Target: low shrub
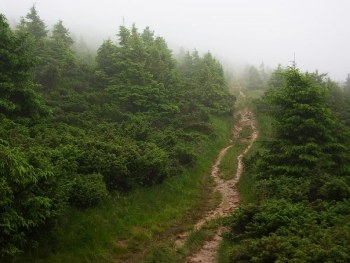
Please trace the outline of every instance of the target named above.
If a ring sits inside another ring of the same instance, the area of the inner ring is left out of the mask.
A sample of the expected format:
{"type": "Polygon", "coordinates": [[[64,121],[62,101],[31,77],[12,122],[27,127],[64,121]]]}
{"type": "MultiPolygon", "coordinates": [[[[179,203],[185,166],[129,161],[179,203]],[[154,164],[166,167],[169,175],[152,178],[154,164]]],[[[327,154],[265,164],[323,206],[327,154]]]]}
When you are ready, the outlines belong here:
{"type": "Polygon", "coordinates": [[[101,174],[91,174],[89,175],[79,175],[76,177],[72,187],[72,191],[69,200],[71,204],[79,208],[85,208],[92,207],[100,203],[108,196],[108,192],[102,176],[101,174]]]}

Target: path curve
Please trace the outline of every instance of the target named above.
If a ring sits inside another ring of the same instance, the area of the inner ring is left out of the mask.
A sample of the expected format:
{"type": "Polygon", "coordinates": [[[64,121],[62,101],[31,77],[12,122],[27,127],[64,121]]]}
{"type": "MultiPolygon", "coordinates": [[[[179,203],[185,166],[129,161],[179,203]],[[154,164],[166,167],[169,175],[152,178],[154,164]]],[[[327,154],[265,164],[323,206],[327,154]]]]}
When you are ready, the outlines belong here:
{"type": "MultiPolygon", "coordinates": [[[[238,207],[240,200],[237,184],[243,171],[243,158],[259,135],[256,126],[256,121],[254,115],[248,108],[244,108],[236,113],[235,119],[239,119],[238,120],[233,129],[233,135],[229,145],[221,150],[212,168],[211,175],[214,179],[217,185],[215,190],[220,192],[222,196],[222,200],[219,206],[215,209],[210,211],[200,220],[194,225],[194,230],[199,230],[207,222],[213,219],[227,216],[232,213],[234,209],[238,207]],[[248,145],[244,150],[237,158],[238,164],[235,176],[229,180],[224,180],[219,177],[220,173],[219,166],[222,159],[226,152],[239,140],[248,140],[248,145]],[[252,130],[252,134],[246,139],[240,137],[242,127],[250,126],[252,130]]],[[[189,256],[185,261],[187,263],[195,263],[199,262],[206,263],[217,263],[216,259],[218,247],[222,239],[221,235],[225,229],[221,226],[216,232],[212,239],[204,243],[203,247],[197,252],[189,256]]],[[[174,244],[178,247],[183,246],[190,233],[186,232],[178,236],[174,244]]],[[[241,95],[243,99],[246,97],[241,95]]]]}

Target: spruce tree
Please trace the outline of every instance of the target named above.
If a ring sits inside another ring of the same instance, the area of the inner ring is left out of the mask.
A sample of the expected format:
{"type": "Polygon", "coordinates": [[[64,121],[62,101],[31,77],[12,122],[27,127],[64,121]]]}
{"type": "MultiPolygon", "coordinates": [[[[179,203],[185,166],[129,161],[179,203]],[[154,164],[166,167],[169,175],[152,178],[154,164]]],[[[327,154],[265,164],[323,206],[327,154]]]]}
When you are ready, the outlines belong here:
{"type": "Polygon", "coordinates": [[[293,68],[289,68],[282,73],[286,84],[282,87],[272,89],[266,94],[266,99],[272,108],[272,111],[275,121],[274,129],[275,133],[274,141],[270,142],[260,165],[260,176],[264,178],[281,175],[294,176],[298,177],[311,175],[320,172],[332,172],[332,174],[343,173],[345,169],[345,157],[346,149],[341,140],[341,128],[337,122],[326,102],[327,94],[327,89],[315,82],[311,74],[306,74],[300,73],[298,69],[293,68]]]}
{"type": "Polygon", "coordinates": [[[33,49],[31,43],[25,35],[20,34],[16,34],[10,29],[5,17],[0,14],[0,62],[0,113],[12,118],[19,117],[25,117],[36,118],[47,113],[44,105],[39,96],[35,91],[37,85],[34,84],[31,78],[31,70],[34,66],[32,58],[33,49]]]}
{"type": "Polygon", "coordinates": [[[345,92],[349,97],[350,93],[350,74],[348,74],[346,79],[344,83],[344,90],[345,92]]]}

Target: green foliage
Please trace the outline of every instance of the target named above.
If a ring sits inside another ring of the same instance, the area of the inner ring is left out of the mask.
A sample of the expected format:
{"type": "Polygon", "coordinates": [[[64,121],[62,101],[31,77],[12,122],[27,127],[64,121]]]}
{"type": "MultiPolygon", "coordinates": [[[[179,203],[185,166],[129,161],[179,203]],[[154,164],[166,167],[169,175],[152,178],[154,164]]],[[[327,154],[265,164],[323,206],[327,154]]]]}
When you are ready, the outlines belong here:
{"type": "Polygon", "coordinates": [[[268,150],[264,155],[260,170],[262,178],[267,178],[274,175],[282,175],[305,176],[312,174],[317,169],[334,173],[342,173],[345,169],[345,161],[343,153],[347,150],[341,140],[341,134],[337,137],[337,132],[340,128],[326,103],[327,90],[315,82],[312,75],[304,74],[295,69],[291,68],[282,73],[287,84],[283,87],[275,88],[270,90],[266,95],[266,99],[272,107],[272,113],[275,119],[275,138],[269,145],[268,150]]]}
{"type": "Polygon", "coordinates": [[[33,63],[31,59],[31,45],[26,36],[14,34],[9,27],[4,16],[0,14],[0,37],[1,41],[0,46],[0,54],[1,58],[0,67],[0,113],[12,118],[17,117],[24,117],[37,118],[48,113],[48,111],[41,100],[39,95],[34,90],[38,87],[31,80],[30,71],[33,66],[33,63]]]}
{"type": "Polygon", "coordinates": [[[39,16],[35,7],[35,5],[33,5],[30,9],[30,10],[26,16],[26,20],[22,18],[20,26],[20,28],[24,26],[30,34],[30,35],[34,37],[34,39],[38,40],[42,39],[46,37],[48,32],[46,29],[46,26],[44,22],[39,16]]]}
{"type": "Polygon", "coordinates": [[[77,165],[77,173],[84,174],[99,173],[104,177],[108,190],[130,190],[136,187],[144,185],[150,185],[161,182],[168,176],[169,162],[167,154],[153,143],[145,142],[136,143],[132,141],[124,141],[125,145],[120,142],[116,142],[113,144],[100,142],[83,142],[78,146],[79,151],[73,158],[77,165]]]}
{"type": "Polygon", "coordinates": [[[102,203],[106,198],[108,194],[105,183],[104,183],[102,175],[98,174],[92,174],[90,175],[81,175],[76,177],[73,184],[71,191],[70,197],[69,199],[70,203],[79,208],[84,208],[93,207],[97,205],[102,203]]]}
{"type": "Polygon", "coordinates": [[[177,260],[179,257],[175,250],[171,248],[171,246],[170,244],[166,245],[165,244],[161,244],[152,248],[151,253],[145,257],[146,258],[142,260],[142,262],[147,263],[158,263],[156,262],[171,263],[176,262],[176,258],[177,260]]]}
{"type": "Polygon", "coordinates": [[[277,88],[282,87],[286,85],[286,81],[284,75],[284,67],[283,69],[281,65],[278,65],[277,69],[275,69],[268,80],[268,87],[271,88],[277,88]]]}
{"type": "Polygon", "coordinates": [[[311,206],[301,203],[293,204],[283,200],[270,201],[266,202],[261,205],[250,205],[239,208],[231,217],[227,219],[226,225],[230,227],[231,231],[227,238],[236,242],[240,240],[241,243],[233,249],[231,256],[231,262],[236,262],[240,260],[259,262],[345,262],[350,259],[350,251],[347,245],[349,238],[348,234],[342,235],[338,232],[341,228],[346,231],[349,227],[349,206],[348,202],[317,204],[311,206]]]}
{"type": "Polygon", "coordinates": [[[1,234],[0,241],[1,248],[0,253],[0,258],[4,258],[15,255],[20,252],[22,247],[26,243],[28,234],[33,232],[37,228],[43,225],[53,214],[52,208],[53,208],[52,200],[43,193],[41,186],[48,177],[53,176],[48,172],[34,167],[30,165],[19,149],[15,148],[11,149],[4,141],[1,141],[0,148],[0,208],[1,212],[0,221],[0,230],[1,234]]]}
{"type": "Polygon", "coordinates": [[[264,77],[254,66],[250,66],[246,71],[246,77],[245,75],[246,83],[246,88],[249,90],[259,90],[267,88],[264,82],[264,77]]]}
{"type": "MultiPolygon", "coordinates": [[[[30,59],[34,62],[35,60],[35,67],[33,68],[35,81],[40,81],[42,75],[46,73],[47,69],[45,67],[47,56],[46,57],[47,49],[47,43],[46,38],[47,40],[48,32],[47,27],[44,22],[39,16],[34,4],[30,10],[27,14],[25,18],[22,17],[20,22],[17,26],[17,32],[16,30],[17,35],[22,36],[24,35],[28,37],[28,41],[32,44],[32,53],[30,59]]],[[[52,74],[53,70],[52,68],[50,72],[52,74]]]]}
{"type": "Polygon", "coordinates": [[[348,128],[350,125],[350,111],[349,107],[350,103],[350,94],[348,86],[350,87],[350,80],[349,75],[347,81],[345,84],[344,88],[341,87],[336,83],[328,79],[326,83],[322,83],[329,89],[329,93],[327,99],[329,106],[335,113],[342,123],[344,123],[348,128]]]}
{"type": "MultiPolygon", "coordinates": [[[[216,115],[230,115],[235,98],[228,93],[220,63],[210,53],[198,58],[199,65],[189,65],[190,70],[199,73],[192,77],[186,77],[180,73],[180,67],[164,39],[156,36],[148,27],[140,33],[134,24],[130,29],[121,26],[116,44],[110,40],[104,42],[97,52],[96,61],[92,61],[90,52],[75,54],[76,47],[67,28],[59,20],[49,31],[33,6],[14,32],[9,28],[5,18],[0,16],[0,140],[7,140],[1,149],[5,157],[0,161],[7,170],[0,171],[1,178],[4,218],[11,214],[10,226],[0,223],[8,228],[6,235],[1,235],[2,255],[14,255],[22,249],[38,253],[32,240],[40,242],[39,247],[43,246],[42,241],[50,239],[51,231],[56,231],[57,219],[69,211],[87,211],[100,208],[106,202],[112,202],[107,195],[117,196],[157,185],[176,175],[180,177],[185,170],[195,166],[202,151],[197,148],[202,142],[217,139],[213,121],[216,115]],[[20,188],[24,195],[13,195],[14,188],[20,188]],[[10,181],[17,178],[19,187],[10,181]],[[196,93],[202,97],[196,98],[196,93]]],[[[122,213],[117,213],[116,221],[128,215],[127,209],[122,213]]],[[[89,239],[93,233],[86,230],[82,238],[89,239]]],[[[90,258],[100,257],[95,255],[90,258]]]]}
{"type": "Polygon", "coordinates": [[[163,260],[167,260],[170,255],[179,257],[179,251],[174,250],[173,243],[169,241],[171,236],[175,238],[179,233],[191,230],[195,222],[208,210],[216,206],[212,201],[208,202],[208,194],[214,185],[207,175],[218,152],[227,143],[232,127],[231,118],[229,116],[222,118],[213,118],[218,136],[214,138],[203,140],[197,145],[197,150],[203,154],[197,156],[198,160],[194,166],[185,168],[181,175],[167,178],[163,183],[147,187],[141,187],[127,193],[123,192],[111,193],[111,197],[106,199],[101,205],[87,209],[70,209],[64,213],[50,238],[44,236],[37,249],[32,249],[17,261],[22,262],[80,262],[83,257],[86,262],[124,262],[130,260],[134,262],[142,262],[146,260],[153,260],[158,255],[163,260]]]}
{"type": "Polygon", "coordinates": [[[344,90],[347,95],[350,95],[350,74],[348,74],[344,84],[344,90]]]}
{"type": "Polygon", "coordinates": [[[300,73],[296,68],[283,69],[279,68],[270,81],[271,87],[267,92],[263,101],[257,101],[257,112],[262,143],[255,146],[257,150],[245,160],[247,172],[243,177],[250,176],[251,187],[256,192],[256,200],[240,207],[225,221],[230,230],[225,236],[225,246],[222,253],[226,253],[228,262],[346,262],[350,260],[349,239],[348,233],[350,216],[349,203],[349,194],[350,184],[347,159],[349,143],[347,137],[348,131],[337,118],[345,116],[340,113],[345,111],[343,96],[337,85],[318,73],[300,73]]]}
{"type": "Polygon", "coordinates": [[[222,159],[220,165],[220,177],[223,179],[228,180],[233,178],[236,174],[238,163],[237,156],[238,158],[239,154],[243,152],[246,147],[249,144],[243,141],[239,141],[237,140],[232,146],[232,147],[227,150],[227,152],[222,159]]]}
{"type": "Polygon", "coordinates": [[[179,67],[179,75],[182,82],[179,91],[182,99],[181,103],[182,110],[186,112],[190,111],[199,116],[209,110],[211,112],[217,114],[231,113],[233,104],[235,101],[235,97],[230,94],[225,84],[224,76],[222,67],[218,61],[209,53],[206,54],[202,57],[200,57],[197,51],[191,53],[187,52],[180,60],[179,67]],[[199,105],[196,107],[193,105],[199,105]]]}
{"type": "Polygon", "coordinates": [[[38,80],[46,88],[52,88],[57,87],[58,83],[62,81],[62,79],[66,80],[67,75],[70,76],[71,72],[75,70],[76,64],[73,52],[71,48],[73,44],[73,40],[70,36],[68,29],[63,26],[63,22],[61,20],[54,25],[50,39],[47,40],[47,51],[45,56],[49,57],[42,64],[40,68],[41,72],[37,72],[38,80]]]}

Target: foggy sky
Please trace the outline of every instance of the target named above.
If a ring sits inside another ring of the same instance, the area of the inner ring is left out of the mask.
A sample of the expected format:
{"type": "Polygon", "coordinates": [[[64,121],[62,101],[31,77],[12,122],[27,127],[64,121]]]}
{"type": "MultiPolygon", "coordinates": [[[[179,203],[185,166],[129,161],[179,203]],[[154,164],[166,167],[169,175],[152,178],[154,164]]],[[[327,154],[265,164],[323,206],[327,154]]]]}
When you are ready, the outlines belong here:
{"type": "Polygon", "coordinates": [[[129,28],[134,22],[140,31],[148,26],[158,35],[163,37],[174,51],[180,47],[191,50],[195,48],[201,52],[210,51],[225,64],[237,65],[243,63],[247,63],[259,66],[262,62],[266,65],[275,68],[279,62],[284,66],[290,65],[295,51],[297,66],[303,70],[313,71],[317,69],[322,73],[328,73],[331,78],[337,81],[343,81],[350,72],[350,0],[215,0],[92,0],[0,0],[0,13],[4,14],[10,22],[19,21],[20,17],[27,14],[31,6],[35,3],[39,15],[45,22],[50,27],[60,19],[71,32],[78,36],[83,36],[87,43],[93,39],[99,45],[106,39],[117,40],[115,36],[120,25],[124,24],[129,28]]]}

